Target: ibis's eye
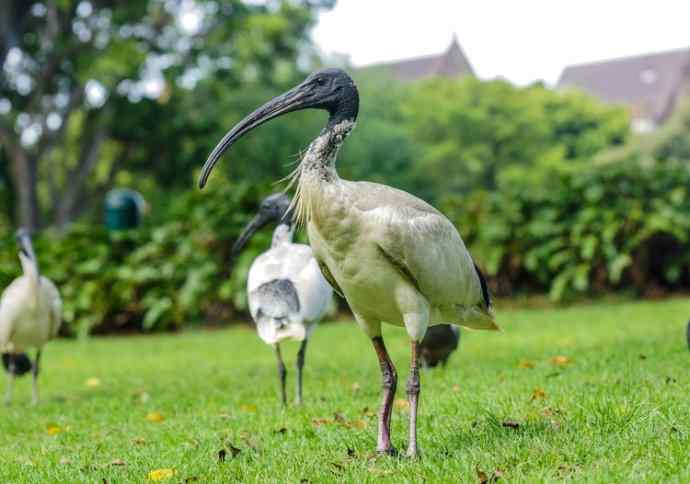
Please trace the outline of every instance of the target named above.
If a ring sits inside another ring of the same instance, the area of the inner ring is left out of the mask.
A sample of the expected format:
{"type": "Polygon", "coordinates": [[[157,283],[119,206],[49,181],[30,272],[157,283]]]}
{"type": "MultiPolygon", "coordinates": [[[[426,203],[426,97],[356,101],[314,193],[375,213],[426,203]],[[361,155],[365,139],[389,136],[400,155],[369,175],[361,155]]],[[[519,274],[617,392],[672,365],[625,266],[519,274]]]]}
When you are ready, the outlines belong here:
{"type": "Polygon", "coordinates": [[[326,84],[326,80],[324,78],[320,77],[318,77],[315,81],[317,85],[322,86],[324,86],[326,84]]]}

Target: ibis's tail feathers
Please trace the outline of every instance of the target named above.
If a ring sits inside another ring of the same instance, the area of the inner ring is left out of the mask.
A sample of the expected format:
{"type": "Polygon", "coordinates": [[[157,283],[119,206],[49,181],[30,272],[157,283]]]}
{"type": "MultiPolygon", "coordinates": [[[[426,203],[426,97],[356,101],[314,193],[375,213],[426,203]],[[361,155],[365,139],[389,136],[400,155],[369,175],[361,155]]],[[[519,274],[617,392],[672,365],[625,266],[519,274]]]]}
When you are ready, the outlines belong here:
{"type": "Polygon", "coordinates": [[[492,307],[478,306],[467,307],[459,306],[457,308],[460,315],[460,321],[455,324],[471,329],[475,329],[495,331],[501,331],[501,328],[496,324],[493,309],[492,307]]]}
{"type": "Polygon", "coordinates": [[[7,373],[11,373],[16,376],[21,376],[29,372],[33,369],[33,364],[26,353],[12,354],[14,353],[3,353],[1,356],[3,366],[7,373]]]}

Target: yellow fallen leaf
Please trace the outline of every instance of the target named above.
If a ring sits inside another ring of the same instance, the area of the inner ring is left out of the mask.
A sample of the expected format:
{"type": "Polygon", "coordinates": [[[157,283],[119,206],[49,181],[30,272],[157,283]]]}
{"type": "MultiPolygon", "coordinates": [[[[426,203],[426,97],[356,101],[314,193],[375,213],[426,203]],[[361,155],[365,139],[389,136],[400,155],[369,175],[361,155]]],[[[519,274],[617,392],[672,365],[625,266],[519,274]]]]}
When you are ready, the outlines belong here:
{"type": "Polygon", "coordinates": [[[571,361],[569,357],[561,355],[557,355],[559,356],[554,356],[551,360],[552,364],[560,366],[568,365],[571,361]]]}
{"type": "Polygon", "coordinates": [[[84,383],[87,387],[96,387],[101,385],[101,383],[100,379],[93,377],[92,378],[88,378],[84,383]]]}
{"type": "Polygon", "coordinates": [[[159,481],[166,480],[174,476],[175,472],[174,469],[164,468],[162,469],[157,469],[153,470],[148,473],[148,479],[152,481],[159,481]]]}
{"type": "Polygon", "coordinates": [[[63,430],[57,425],[53,424],[49,424],[46,429],[48,435],[55,435],[61,432],[63,430]]]}
{"type": "Polygon", "coordinates": [[[452,387],[452,390],[455,392],[459,392],[460,390],[460,386],[458,384],[454,384],[452,387]]]}
{"type": "Polygon", "coordinates": [[[534,363],[528,360],[524,360],[524,359],[519,361],[518,366],[520,368],[527,369],[531,369],[535,367],[534,363]]]}
{"type": "Polygon", "coordinates": [[[359,429],[365,429],[367,426],[367,422],[361,419],[356,419],[358,420],[353,420],[349,422],[348,426],[351,427],[359,429]]]}
{"type": "Polygon", "coordinates": [[[395,408],[399,410],[407,410],[409,407],[409,403],[407,400],[403,399],[395,399],[394,404],[395,408]]]}
{"type": "Polygon", "coordinates": [[[62,457],[59,461],[60,464],[63,465],[67,465],[71,464],[72,460],[66,457],[62,457]]]}
{"type": "Polygon", "coordinates": [[[256,405],[252,404],[241,404],[240,406],[240,410],[244,412],[250,413],[254,413],[258,410],[257,409],[256,405]]]}
{"type": "Polygon", "coordinates": [[[153,422],[159,423],[164,421],[165,419],[162,414],[156,411],[154,411],[146,415],[146,420],[153,422]]]}
{"type": "Polygon", "coordinates": [[[360,384],[357,382],[356,382],[352,384],[352,388],[353,392],[358,392],[361,388],[360,384]]]}
{"type": "Polygon", "coordinates": [[[531,400],[539,400],[546,399],[546,395],[545,391],[541,388],[535,388],[532,393],[531,400]]]}

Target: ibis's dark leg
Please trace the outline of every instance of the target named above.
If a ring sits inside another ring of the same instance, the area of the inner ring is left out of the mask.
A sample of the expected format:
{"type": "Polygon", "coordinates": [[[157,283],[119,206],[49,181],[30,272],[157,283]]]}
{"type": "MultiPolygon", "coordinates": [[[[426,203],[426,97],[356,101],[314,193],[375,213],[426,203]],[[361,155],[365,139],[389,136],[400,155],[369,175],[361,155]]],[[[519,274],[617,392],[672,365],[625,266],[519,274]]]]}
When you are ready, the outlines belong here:
{"type": "Polygon", "coordinates": [[[411,362],[410,375],[407,384],[407,392],[409,404],[409,443],[407,453],[408,457],[417,457],[419,453],[417,445],[416,432],[418,401],[420,390],[419,365],[419,344],[416,340],[411,342],[411,362]]]}
{"type": "Polygon", "coordinates": [[[287,371],[284,363],[282,357],[279,344],[275,344],[275,352],[277,359],[278,370],[280,382],[281,397],[283,405],[287,407],[286,385],[286,381],[287,371]]]}
{"type": "Polygon", "coordinates": [[[13,354],[10,354],[8,359],[7,370],[8,377],[7,386],[4,403],[7,405],[10,405],[12,400],[14,383],[16,376],[15,377],[16,370],[16,366],[13,354]]]}
{"type": "Polygon", "coordinates": [[[38,378],[39,372],[39,367],[42,350],[38,349],[36,353],[35,361],[32,370],[32,402],[34,405],[38,404],[39,400],[38,378]]]}
{"type": "Polygon", "coordinates": [[[302,371],[304,366],[307,343],[307,339],[304,339],[301,343],[297,356],[296,366],[297,372],[297,385],[296,404],[301,405],[303,401],[302,397],[303,379],[302,371]]]}
{"type": "Polygon", "coordinates": [[[390,435],[390,431],[392,408],[397,385],[397,375],[396,370],[389,356],[381,336],[377,336],[371,339],[378,357],[382,378],[382,382],[383,396],[379,416],[378,428],[377,453],[394,454],[395,450],[392,445],[390,435]]]}

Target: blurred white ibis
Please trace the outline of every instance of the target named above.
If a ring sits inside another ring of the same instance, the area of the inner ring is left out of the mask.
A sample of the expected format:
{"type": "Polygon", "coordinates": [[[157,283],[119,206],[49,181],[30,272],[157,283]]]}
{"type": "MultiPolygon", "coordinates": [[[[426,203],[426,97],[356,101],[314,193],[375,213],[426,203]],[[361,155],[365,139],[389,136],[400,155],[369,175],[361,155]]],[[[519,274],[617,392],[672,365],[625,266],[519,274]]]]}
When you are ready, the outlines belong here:
{"type": "Polygon", "coordinates": [[[23,275],[15,279],[3,293],[0,299],[0,348],[3,364],[8,374],[8,383],[5,401],[8,405],[11,401],[15,377],[32,371],[33,381],[32,403],[38,403],[38,381],[39,365],[42,349],[45,343],[57,335],[61,322],[62,303],[57,288],[49,279],[40,275],[38,264],[28,232],[21,229],[17,234],[17,241],[20,247],[19,257],[23,271],[23,275]],[[36,348],[36,356],[33,365],[24,351],[29,348],[36,348]]]}
{"type": "Polygon", "coordinates": [[[421,363],[426,368],[434,368],[440,364],[445,367],[451,354],[457,349],[460,338],[460,329],[456,326],[445,324],[430,326],[427,331],[419,347],[421,363]]]}
{"type": "Polygon", "coordinates": [[[329,114],[327,125],[310,145],[294,174],[297,185],[296,203],[298,219],[307,223],[310,243],[323,274],[336,291],[344,295],[360,326],[372,340],[379,360],[383,378],[383,400],[380,413],[377,450],[382,453],[394,453],[390,438],[390,420],[397,379],[396,370],[388,355],[381,334],[381,321],[405,327],[411,340],[411,370],[407,386],[410,422],[408,456],[417,456],[416,423],[419,384],[419,345],[429,325],[449,323],[480,329],[497,330],[486,285],[456,229],[448,219],[427,203],[403,191],[374,183],[345,181],[338,176],[335,166],[338,149],[355,125],[359,103],[358,91],[352,79],[340,69],[325,69],[311,74],[301,84],[268,102],[242,120],[225,135],[206,161],[200,179],[200,187],[204,186],[211,171],[224,151],[248,131],[275,117],[294,111],[309,108],[326,110],[329,114]]]}
{"type": "Polygon", "coordinates": [[[259,335],[264,342],[274,347],[278,362],[282,403],[287,404],[286,387],[286,369],[280,352],[280,342],[288,339],[301,341],[296,363],[297,375],[296,403],[302,404],[302,375],[308,338],[328,307],[332,294],[332,289],[321,273],[310,247],[303,244],[291,243],[294,230],[289,198],[283,193],[269,196],[262,201],[258,213],[244,230],[233,247],[233,255],[237,255],[255,232],[268,223],[274,221],[278,224],[273,233],[271,248],[257,257],[251,265],[248,276],[247,289],[250,312],[256,324],[259,335]]]}

